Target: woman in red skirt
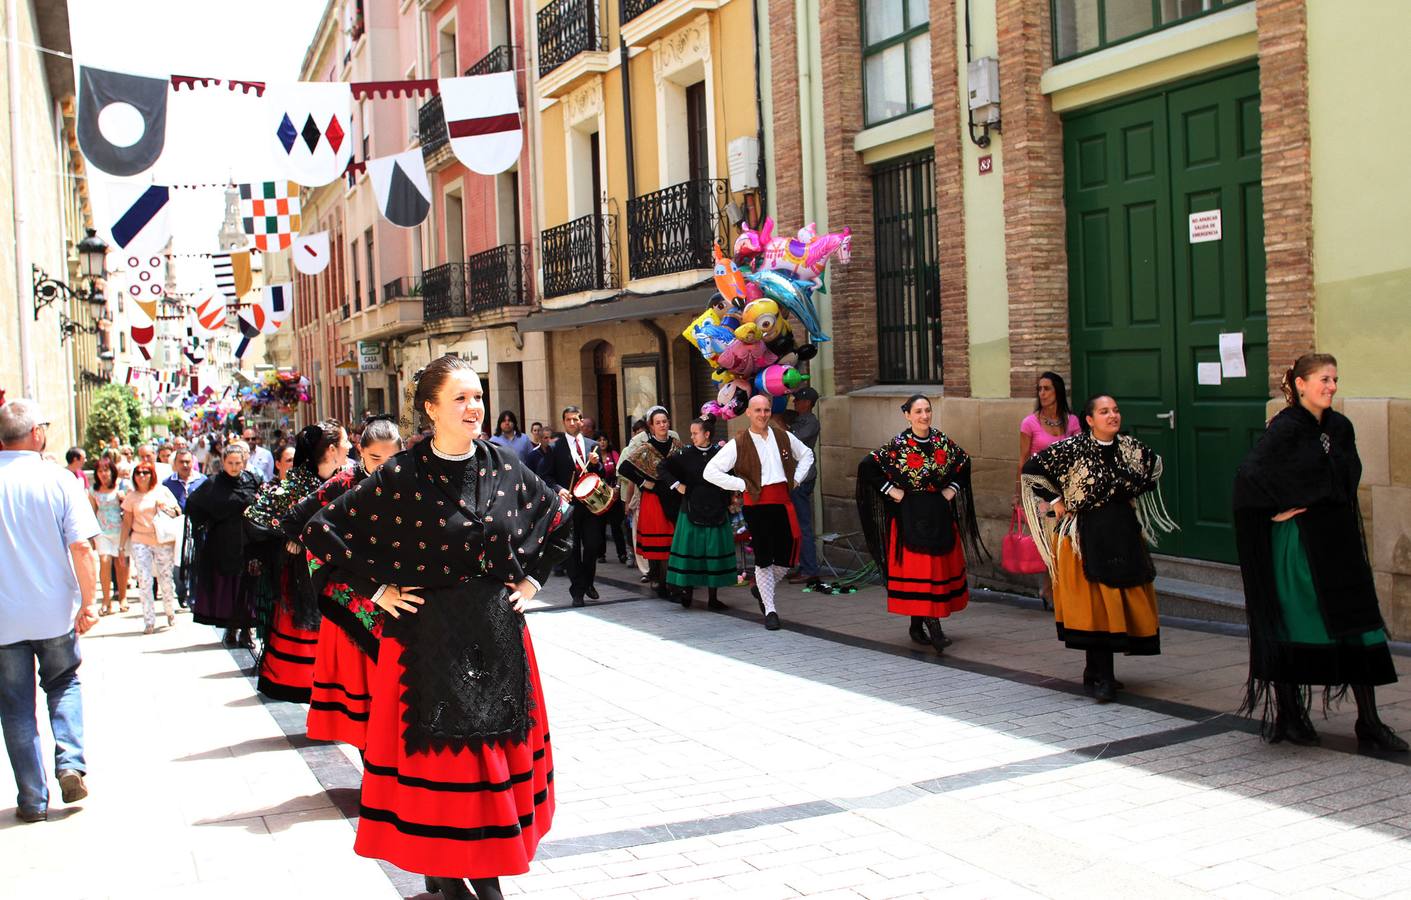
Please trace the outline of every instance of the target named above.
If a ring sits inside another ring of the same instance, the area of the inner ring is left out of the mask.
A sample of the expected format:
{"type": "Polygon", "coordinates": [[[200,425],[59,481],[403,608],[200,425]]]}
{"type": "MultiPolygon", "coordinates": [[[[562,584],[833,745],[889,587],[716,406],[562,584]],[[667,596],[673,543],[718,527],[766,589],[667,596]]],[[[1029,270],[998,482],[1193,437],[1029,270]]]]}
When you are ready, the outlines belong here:
{"type": "Polygon", "coordinates": [[[255,582],[256,608],[261,610],[265,642],[260,659],[257,689],[268,698],[300,703],[309,703],[313,679],[314,654],[319,635],[320,615],[317,594],[310,581],[302,545],[286,536],[282,521],[292,508],[345,466],[350,445],[343,425],[331,419],[301,429],[295,441],[294,464],[283,480],[267,484],[245,512],[247,523],[247,553],[258,576],[255,582]]]}
{"type": "Polygon", "coordinates": [[[647,438],[626,450],[618,463],[618,476],[628,479],[640,489],[641,498],[636,527],[636,554],[649,562],[648,576],[654,589],[664,600],[674,593],[667,583],[666,572],[680,506],[680,495],[671,484],[658,481],[658,468],[664,460],[683,446],[679,438],[670,428],[670,415],[664,407],[656,406],[647,411],[645,418],[648,427],[647,438]]]}
{"type": "Polygon", "coordinates": [[[917,643],[930,643],[938,653],[951,643],[939,621],[965,608],[969,600],[965,551],[987,553],[979,536],[970,484],[971,469],[968,454],[944,434],[931,428],[932,408],[928,398],[917,393],[901,406],[910,428],[864,458],[858,468],[857,497],[860,518],[870,552],[886,578],[889,612],[911,617],[910,637],[917,643]]]}
{"type": "MultiPolygon", "coordinates": [[[[325,626],[319,629],[312,674],[312,690],[306,728],[309,739],[344,742],[362,750],[365,746],[370,709],[370,675],[376,659],[377,640],[381,633],[382,614],[368,601],[372,589],[359,592],[345,581],[331,581],[323,572],[321,561],[311,557],[310,567],[325,626]]],[[[338,473],[301,501],[283,519],[283,529],[288,539],[299,541],[309,520],[321,509],[357,485],[401,449],[402,443],[394,418],[387,414],[367,418],[359,439],[359,464],[338,473]]]]}
{"type": "Polygon", "coordinates": [[[525,873],[554,812],[553,773],[546,705],[522,609],[573,544],[568,496],[547,488],[510,450],[477,440],[484,414],[482,387],[469,362],[447,355],[433,362],[416,377],[415,409],[432,423],[433,436],[402,452],[315,515],[304,530],[304,542],[331,584],[345,583],[368,597],[350,602],[354,614],[385,612],[369,689],[371,696],[356,852],[427,876],[427,888],[453,900],[469,899],[468,878],[478,900],[501,900],[498,876],[525,873]]]}

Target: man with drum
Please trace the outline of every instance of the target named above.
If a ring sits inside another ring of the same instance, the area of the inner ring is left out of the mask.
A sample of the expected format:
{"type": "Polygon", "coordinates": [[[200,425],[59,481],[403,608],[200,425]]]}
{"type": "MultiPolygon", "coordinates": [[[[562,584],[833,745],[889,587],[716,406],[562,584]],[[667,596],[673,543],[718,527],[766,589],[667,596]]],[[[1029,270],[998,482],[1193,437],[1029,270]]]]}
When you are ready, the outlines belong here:
{"type": "MultiPolygon", "coordinates": [[[[546,480],[556,487],[567,489],[572,495],[579,480],[586,474],[601,475],[601,466],[595,442],[581,435],[582,414],[579,407],[571,405],[564,408],[562,415],[563,433],[549,452],[546,480]]],[[[603,518],[592,513],[576,494],[573,509],[574,534],[572,550],[566,562],[573,607],[585,606],[584,596],[596,600],[600,597],[594,586],[597,561],[605,546],[605,530],[603,518]]]]}
{"type": "Polygon", "coordinates": [[[750,399],[746,415],[750,427],[725,444],[706,466],[703,475],[705,480],[727,491],[744,493],[744,514],[755,559],[756,590],[768,630],[778,630],[780,625],[775,606],[775,587],[798,560],[800,531],[790,492],[809,477],[814,459],[812,451],[798,438],[770,423],[773,398],[760,394],[750,399]]]}

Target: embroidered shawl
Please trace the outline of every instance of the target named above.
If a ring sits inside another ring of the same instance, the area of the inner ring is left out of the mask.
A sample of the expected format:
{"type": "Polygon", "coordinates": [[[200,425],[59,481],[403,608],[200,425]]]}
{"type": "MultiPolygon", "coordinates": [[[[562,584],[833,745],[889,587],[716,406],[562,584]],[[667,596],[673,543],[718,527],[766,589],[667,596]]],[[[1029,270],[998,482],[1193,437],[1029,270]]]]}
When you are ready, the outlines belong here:
{"type": "Polygon", "coordinates": [[[302,552],[291,554],[286,551],[287,540],[281,521],[303,498],[317,490],[322,483],[315,471],[302,467],[291,468],[283,480],[265,484],[253,503],[244,511],[247,522],[247,557],[259,563],[252,565],[251,572],[255,577],[252,583],[258,623],[263,633],[271,627],[274,604],[282,600],[288,602],[296,627],[313,631],[319,624],[318,593],[310,581],[302,552]]]}

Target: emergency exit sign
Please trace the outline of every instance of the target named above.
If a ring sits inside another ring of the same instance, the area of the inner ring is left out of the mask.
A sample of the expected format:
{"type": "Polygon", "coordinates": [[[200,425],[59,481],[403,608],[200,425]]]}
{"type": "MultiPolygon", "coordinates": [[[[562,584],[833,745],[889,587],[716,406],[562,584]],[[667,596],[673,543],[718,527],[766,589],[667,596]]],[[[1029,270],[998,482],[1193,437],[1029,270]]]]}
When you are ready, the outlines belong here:
{"type": "Polygon", "coordinates": [[[1189,240],[1191,244],[1214,241],[1222,239],[1222,225],[1221,210],[1215,210],[1193,213],[1189,214],[1189,240]]]}

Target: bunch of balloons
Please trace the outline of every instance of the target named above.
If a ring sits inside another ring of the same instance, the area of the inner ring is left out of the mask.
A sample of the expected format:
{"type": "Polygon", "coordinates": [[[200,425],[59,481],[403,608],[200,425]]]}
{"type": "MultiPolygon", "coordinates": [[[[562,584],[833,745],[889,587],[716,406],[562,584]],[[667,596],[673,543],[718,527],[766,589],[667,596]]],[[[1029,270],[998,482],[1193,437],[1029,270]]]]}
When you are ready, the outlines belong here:
{"type": "Polygon", "coordinates": [[[701,415],[728,420],[741,414],[754,394],[765,394],[773,398],[776,412],[786,408],[788,395],[803,387],[809,376],[798,370],[797,363],[813,358],[817,352],[816,343],[827,341],[812,300],[830,258],[835,254],[844,265],[850,261],[851,229],[819,235],[811,222],[793,238],[774,237],[774,221],[769,217],[758,231],[746,225],[733,247],[733,258],[726,257],[718,244],[714,247],[716,293],[712,295],[710,307],[685,328],[683,334],[715,368],[713,378],[722,385],[717,398],[702,405],[701,415]],[[796,318],[803,335],[797,337],[788,317],[796,318]]]}
{"type": "Polygon", "coordinates": [[[253,410],[259,410],[268,406],[273,406],[283,411],[291,411],[300,403],[310,402],[311,398],[310,389],[312,384],[296,370],[288,371],[272,371],[266,374],[262,383],[258,385],[242,387],[239,392],[240,401],[253,410]]]}

